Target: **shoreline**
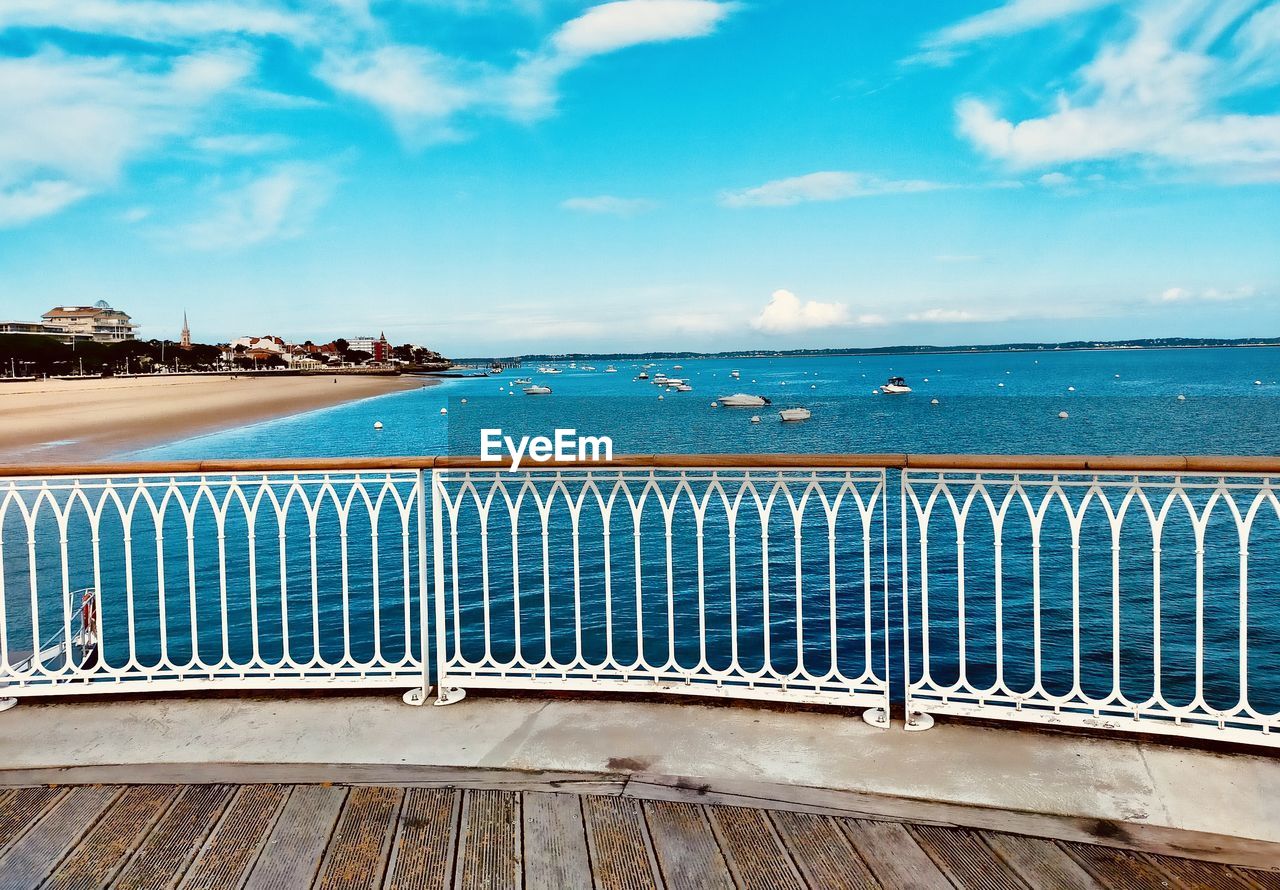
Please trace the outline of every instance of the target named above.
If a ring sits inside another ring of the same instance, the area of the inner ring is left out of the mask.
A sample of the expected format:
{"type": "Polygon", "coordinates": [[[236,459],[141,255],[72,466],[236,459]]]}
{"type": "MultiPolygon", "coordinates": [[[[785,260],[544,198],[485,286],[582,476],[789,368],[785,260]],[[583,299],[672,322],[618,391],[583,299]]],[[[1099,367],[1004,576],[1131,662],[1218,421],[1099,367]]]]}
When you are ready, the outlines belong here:
{"type": "Polygon", "coordinates": [[[219,375],[98,378],[74,381],[51,379],[9,384],[0,388],[0,457],[9,463],[100,460],[114,455],[392,393],[437,384],[433,379],[408,376],[302,376],[260,377],[219,375]]]}

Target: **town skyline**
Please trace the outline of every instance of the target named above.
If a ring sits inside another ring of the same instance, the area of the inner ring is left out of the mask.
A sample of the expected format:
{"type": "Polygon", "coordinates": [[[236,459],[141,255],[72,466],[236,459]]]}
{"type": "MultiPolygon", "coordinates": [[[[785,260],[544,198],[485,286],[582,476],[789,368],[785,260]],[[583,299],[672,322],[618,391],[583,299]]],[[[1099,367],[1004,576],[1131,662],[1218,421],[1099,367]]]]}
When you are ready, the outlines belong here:
{"type": "Polygon", "coordinates": [[[324,341],[362,326],[455,354],[667,349],[779,348],[1247,334],[1280,327],[1280,224],[1274,211],[1280,188],[1280,3],[1117,0],[971,2],[896,8],[702,0],[357,3],[210,0],[159,5],[119,0],[69,0],[54,17],[42,4],[8,4],[0,13],[0,75],[19,88],[0,101],[15,135],[0,141],[0,316],[19,316],[18,304],[106,301],[134,307],[151,336],[177,338],[183,308],[206,315],[205,339],[224,341],[254,330],[324,341]]]}

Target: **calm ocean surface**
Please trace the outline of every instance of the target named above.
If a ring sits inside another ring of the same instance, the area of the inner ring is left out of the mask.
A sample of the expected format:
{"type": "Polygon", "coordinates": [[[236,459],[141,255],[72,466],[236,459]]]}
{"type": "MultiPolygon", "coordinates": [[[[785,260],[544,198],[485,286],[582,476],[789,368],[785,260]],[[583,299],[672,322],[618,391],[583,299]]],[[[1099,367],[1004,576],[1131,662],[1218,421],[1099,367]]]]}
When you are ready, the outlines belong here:
{"type": "Polygon", "coordinates": [[[591,362],[599,371],[538,375],[535,366],[480,380],[446,380],[436,385],[161,446],[133,455],[151,459],[462,454],[478,454],[480,427],[499,427],[509,434],[547,434],[558,427],[574,427],[582,433],[613,436],[617,453],[876,452],[1269,454],[1280,450],[1280,348],[1236,348],[902,356],[663,361],[652,369],[688,378],[695,391],[659,395],[659,388],[634,379],[641,363],[617,362],[618,374],[605,374],[606,361],[591,362]],[[770,409],[713,409],[713,398],[738,392],[764,395],[774,401],[770,409]],[[551,397],[509,396],[512,379],[523,374],[553,386],[551,397]],[[915,391],[904,398],[871,394],[889,375],[904,375],[915,391]],[[780,424],[776,409],[795,405],[810,407],[814,418],[803,424],[780,424]],[[732,368],[741,369],[740,381],[728,378],[732,368]],[[751,414],[760,414],[762,424],[749,424],[751,414]]]}
{"type": "MultiPolygon", "coordinates": [[[[1241,348],[862,357],[663,361],[652,369],[687,378],[695,391],[675,394],[634,379],[641,363],[619,361],[617,374],[572,370],[546,377],[531,367],[484,379],[456,380],[149,449],[129,456],[152,459],[477,454],[482,427],[498,427],[511,436],[549,434],[559,426],[614,438],[616,453],[832,452],[1122,453],[1261,454],[1280,453],[1280,349],[1241,348]],[[738,392],[766,395],[774,405],[759,409],[713,408],[713,398],[738,392]],[[522,373],[554,387],[549,397],[508,394],[522,373]],[[895,398],[871,393],[890,375],[905,376],[916,392],[895,398]],[[777,409],[803,405],[814,412],[806,424],[781,424],[777,409]]],[[[384,511],[373,543],[367,511],[356,505],[343,539],[331,505],[318,514],[315,555],[308,554],[305,512],[289,513],[289,554],[277,552],[275,520],[259,517],[256,554],[247,550],[247,519],[234,504],[226,519],[225,580],[219,583],[219,539],[208,502],[198,505],[190,552],[181,510],[169,508],[161,548],[146,517],[133,519],[133,554],[127,557],[119,518],[103,520],[100,575],[108,662],[122,665],[131,657],[125,627],[136,625],[133,657],[140,665],[158,662],[162,621],[168,656],[179,663],[197,651],[209,662],[317,652],[311,628],[318,627],[324,656],[368,658],[375,638],[393,657],[417,636],[410,567],[417,564],[415,525],[406,539],[393,510],[384,511]],[[133,565],[133,598],[126,598],[125,562],[133,565]],[[343,602],[350,605],[349,637],[343,638],[343,602]],[[370,577],[381,581],[376,608],[370,577]],[[222,633],[219,601],[230,619],[222,633]],[[258,640],[247,631],[256,613],[258,640]]],[[[582,657],[604,658],[603,627],[613,623],[617,658],[696,663],[699,621],[696,532],[687,509],[679,509],[668,554],[660,507],[648,505],[633,554],[630,518],[614,514],[612,565],[600,550],[600,512],[584,511],[576,602],[569,515],[563,502],[550,514],[545,552],[535,508],[526,503],[516,553],[505,507],[490,519],[487,604],[475,509],[465,508],[458,529],[458,603],[464,620],[459,649],[468,659],[514,657],[517,614],[524,631],[518,649],[526,660],[573,659],[575,614],[583,621],[582,657]],[[605,608],[606,577],[620,594],[605,608]],[[480,630],[488,607],[491,635],[480,630]]],[[[1164,694],[1177,705],[1195,699],[1195,537],[1185,511],[1171,517],[1162,540],[1160,600],[1154,598],[1152,537],[1142,516],[1126,521],[1115,599],[1110,533],[1097,506],[1084,518],[1079,571],[1079,652],[1073,650],[1072,540],[1061,510],[1046,520],[1040,563],[1045,688],[1065,694],[1077,674],[1083,690],[1104,697],[1116,681],[1133,700],[1152,695],[1158,643],[1164,694]],[[1122,628],[1118,647],[1111,631],[1118,614],[1122,628]]],[[[760,584],[766,561],[756,508],[740,514],[736,544],[738,621],[730,626],[727,569],[731,557],[723,512],[709,514],[704,546],[707,663],[723,665],[731,647],[749,669],[763,666],[766,650],[775,669],[831,664],[831,584],[839,589],[835,618],[846,677],[863,670],[861,627],[866,616],[861,530],[855,515],[840,519],[841,559],[834,579],[828,571],[825,519],[806,514],[803,548],[792,550],[793,522],[781,505],[770,517],[767,560],[770,585],[760,584]]],[[[964,674],[980,684],[992,683],[998,667],[1016,689],[1034,683],[1028,641],[1033,627],[1030,534],[1024,517],[1005,526],[1003,634],[995,633],[990,522],[973,521],[965,566],[967,650],[956,648],[960,611],[954,525],[945,517],[930,524],[931,672],[944,683],[964,674]]],[[[1264,509],[1250,537],[1248,634],[1239,601],[1239,538],[1229,513],[1220,506],[1206,528],[1204,565],[1204,697],[1211,706],[1229,708],[1239,701],[1242,674],[1255,708],[1280,711],[1280,518],[1264,509]]],[[[42,514],[32,574],[18,510],[3,518],[6,636],[12,652],[31,648],[29,576],[38,577],[42,639],[60,624],[58,532],[52,513],[42,514]]],[[[873,664],[882,670],[883,536],[879,518],[870,531],[873,664]]],[[[71,589],[95,583],[87,523],[81,515],[69,523],[71,589]]],[[[899,610],[898,482],[891,473],[887,490],[891,617],[899,610]]],[[[907,560],[918,579],[918,555],[907,560]]]]}

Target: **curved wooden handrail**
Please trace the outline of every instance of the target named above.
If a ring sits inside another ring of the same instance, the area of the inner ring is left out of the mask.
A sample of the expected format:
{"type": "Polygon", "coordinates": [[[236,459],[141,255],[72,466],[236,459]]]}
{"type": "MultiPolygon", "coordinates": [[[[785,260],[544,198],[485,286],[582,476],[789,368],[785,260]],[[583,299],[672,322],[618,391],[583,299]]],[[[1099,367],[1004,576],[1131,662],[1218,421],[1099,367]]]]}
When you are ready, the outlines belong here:
{"type": "MultiPolygon", "coordinates": [[[[1002,455],[962,454],[651,454],[621,455],[610,461],[523,462],[524,469],[556,469],[669,468],[713,469],[794,468],[812,469],[879,468],[920,470],[1005,471],[1064,471],[1113,473],[1152,472],[1221,474],[1234,473],[1280,474],[1280,456],[1002,455]]],[[[423,456],[415,457],[343,458],[302,458],[112,463],[42,464],[0,466],[0,478],[37,477],[230,474],[247,473],[328,472],[452,469],[502,469],[509,461],[483,461],[477,456],[423,456]]]]}

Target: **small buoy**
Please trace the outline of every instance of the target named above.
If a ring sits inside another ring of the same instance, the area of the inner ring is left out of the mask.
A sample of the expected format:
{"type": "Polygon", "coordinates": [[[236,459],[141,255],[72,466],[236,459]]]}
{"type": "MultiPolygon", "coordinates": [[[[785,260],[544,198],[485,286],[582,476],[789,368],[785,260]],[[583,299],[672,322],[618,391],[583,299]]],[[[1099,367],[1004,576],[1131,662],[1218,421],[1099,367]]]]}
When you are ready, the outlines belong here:
{"type": "Polygon", "coordinates": [[[1069,392],[1073,392],[1075,391],[1075,387],[1074,386],[1070,386],[1067,388],[1069,392]]]}
{"type": "Polygon", "coordinates": [[[762,419],[758,416],[754,415],[750,419],[750,423],[760,423],[762,419]]]}
{"type": "Polygon", "coordinates": [[[925,377],[927,378],[923,378],[923,382],[927,383],[929,382],[929,378],[925,377]]]}
{"type": "Polygon", "coordinates": [[[510,396],[514,396],[514,391],[509,391],[507,394],[510,396]]]}
{"type": "Polygon", "coordinates": [[[1186,396],[1183,394],[1179,394],[1177,397],[1177,401],[1186,401],[1186,396]]]}
{"type": "Polygon", "coordinates": [[[1263,384],[1261,380],[1255,380],[1254,383],[1255,386],[1259,386],[1263,384]]]}
{"type": "Polygon", "coordinates": [[[446,415],[448,413],[447,408],[442,407],[440,410],[440,414],[442,415],[446,415]]]}
{"type": "Polygon", "coordinates": [[[711,407],[715,408],[719,406],[719,405],[718,401],[714,401],[712,402],[711,403],[711,407]]]}
{"type": "Polygon", "coordinates": [[[460,401],[461,404],[467,404],[467,400],[468,401],[466,398],[462,398],[460,401]]]}
{"type": "Polygon", "coordinates": [[[1117,379],[1119,379],[1120,378],[1120,374],[1116,374],[1113,376],[1117,379]]]}
{"type": "Polygon", "coordinates": [[[935,398],[931,400],[930,404],[933,405],[938,405],[940,401],[936,398],[935,398]]]}
{"type": "Polygon", "coordinates": [[[1058,415],[1059,419],[1068,419],[1069,415],[1067,411],[1060,411],[1058,415]]]}
{"type": "Polygon", "coordinates": [[[780,384],[783,386],[787,385],[786,384],[786,382],[784,381],[780,384]]]}
{"type": "Polygon", "coordinates": [[[663,400],[664,398],[664,396],[662,395],[657,396],[658,400],[663,400]]]}
{"type": "Polygon", "coordinates": [[[1000,382],[996,385],[999,387],[1003,387],[1006,385],[1002,382],[1000,382]]]}
{"type": "Polygon", "coordinates": [[[811,389],[816,389],[816,384],[811,384],[811,389]]]}
{"type": "Polygon", "coordinates": [[[374,423],[374,430],[382,430],[383,426],[382,422],[378,421],[374,423]]]}
{"type": "Polygon", "coordinates": [[[880,392],[880,390],[878,389],[873,389],[872,392],[873,395],[881,393],[880,392]]]}

